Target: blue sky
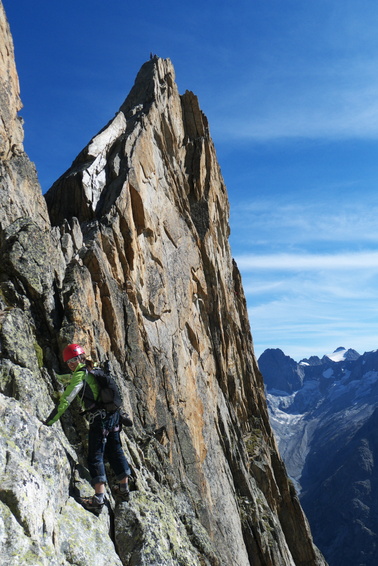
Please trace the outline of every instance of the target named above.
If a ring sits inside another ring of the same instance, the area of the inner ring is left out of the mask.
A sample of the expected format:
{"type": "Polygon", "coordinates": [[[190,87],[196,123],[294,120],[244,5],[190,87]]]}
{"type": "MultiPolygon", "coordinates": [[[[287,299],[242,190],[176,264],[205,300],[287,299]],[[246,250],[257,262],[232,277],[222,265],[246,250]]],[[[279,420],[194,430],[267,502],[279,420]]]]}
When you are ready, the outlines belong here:
{"type": "Polygon", "coordinates": [[[25,121],[25,149],[35,163],[44,192],[65,171],[82,148],[112,118],[127,95],[139,69],[152,52],[172,60],[180,93],[192,89],[207,116],[231,202],[231,247],[243,277],[256,355],[260,355],[265,348],[280,348],[295,359],[326,354],[341,346],[356,348],[360,353],[378,348],[378,32],[378,3],[374,0],[250,0],[191,2],[140,0],[135,4],[122,0],[66,0],[60,4],[46,0],[3,0],[14,40],[24,108],[20,113],[25,121]]]}

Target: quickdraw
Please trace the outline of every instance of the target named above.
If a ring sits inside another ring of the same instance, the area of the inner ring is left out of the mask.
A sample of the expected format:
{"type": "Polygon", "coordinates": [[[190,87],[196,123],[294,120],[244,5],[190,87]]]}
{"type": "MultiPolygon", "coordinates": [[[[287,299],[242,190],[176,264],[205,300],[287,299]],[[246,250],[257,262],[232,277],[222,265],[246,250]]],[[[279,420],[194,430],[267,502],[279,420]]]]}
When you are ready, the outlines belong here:
{"type": "Polygon", "coordinates": [[[89,413],[87,417],[88,419],[89,424],[93,424],[94,421],[99,415],[103,421],[106,417],[107,413],[104,409],[98,409],[97,411],[89,413]]]}

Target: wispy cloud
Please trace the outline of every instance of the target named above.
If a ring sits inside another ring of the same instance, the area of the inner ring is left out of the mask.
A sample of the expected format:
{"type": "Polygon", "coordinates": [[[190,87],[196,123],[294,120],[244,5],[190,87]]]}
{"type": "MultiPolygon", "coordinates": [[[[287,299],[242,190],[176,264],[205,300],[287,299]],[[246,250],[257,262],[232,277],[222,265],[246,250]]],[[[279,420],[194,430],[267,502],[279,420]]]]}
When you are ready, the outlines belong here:
{"type": "Polygon", "coordinates": [[[243,285],[245,294],[249,297],[251,305],[263,304],[278,298],[285,300],[289,297],[307,298],[311,303],[320,302],[348,301],[353,300],[375,304],[378,293],[378,273],[370,270],[358,271],[330,271],[326,272],[317,270],[313,271],[278,273],[274,271],[269,272],[259,270],[253,271],[243,270],[243,285]]]}
{"type": "Polygon", "coordinates": [[[249,317],[255,344],[256,353],[257,357],[267,348],[280,348],[288,355],[298,360],[311,355],[321,356],[330,352],[340,346],[353,347],[361,353],[378,348],[378,330],[376,322],[377,311],[371,308],[378,298],[376,292],[375,301],[368,300],[362,301],[358,298],[347,300],[339,300],[325,295],[320,299],[320,291],[317,297],[303,295],[299,296],[292,295],[279,297],[273,300],[253,306],[254,302],[250,300],[249,317]]]}
{"type": "MultiPolygon", "coordinates": [[[[307,200],[303,197],[300,202],[290,202],[290,197],[286,197],[286,201],[280,196],[275,201],[267,200],[244,201],[231,208],[231,219],[232,223],[231,242],[235,244],[236,254],[240,255],[239,246],[252,250],[258,255],[269,248],[284,247],[289,250],[292,246],[312,249],[314,246],[327,248],[327,242],[334,250],[342,246],[357,249],[366,249],[378,247],[378,205],[373,198],[364,197],[351,199],[348,195],[343,203],[343,197],[322,199],[317,202],[307,200]]],[[[351,257],[335,258],[337,263],[349,261],[357,262],[357,257],[351,257]]],[[[349,194],[345,188],[335,193],[343,195],[349,194]]],[[[303,261],[309,265],[309,260],[304,256],[303,261]]],[[[261,258],[256,265],[261,265],[261,258]]],[[[241,258],[245,263],[247,258],[241,258]]],[[[269,262],[267,257],[263,262],[269,262]]],[[[320,258],[315,258],[318,263],[320,258]]]]}
{"type": "Polygon", "coordinates": [[[210,123],[213,135],[225,145],[231,142],[243,152],[242,156],[250,165],[242,176],[236,168],[235,199],[240,201],[231,207],[231,245],[243,279],[256,351],[258,355],[266,348],[279,347],[297,359],[314,354],[322,356],[339,346],[353,347],[362,352],[378,348],[378,210],[373,167],[366,173],[364,164],[370,161],[363,153],[368,145],[371,151],[378,137],[378,38],[376,31],[378,16],[378,5],[370,0],[361,4],[353,0],[349,2],[314,2],[296,3],[295,10],[286,5],[279,21],[270,13],[268,37],[253,31],[257,55],[251,49],[238,73],[212,102],[210,123]],[[324,150],[311,155],[311,146],[323,146],[324,150]],[[357,144],[361,153],[355,154],[357,144]]]}
{"type": "Polygon", "coordinates": [[[276,203],[261,200],[241,205],[239,209],[241,223],[234,235],[236,248],[241,234],[248,235],[243,238],[235,258],[241,272],[249,309],[250,320],[257,356],[266,348],[278,347],[295,359],[329,353],[338,346],[352,347],[362,352],[378,348],[378,243],[375,206],[362,200],[353,206],[344,204],[341,200],[333,203],[295,202],[283,204],[281,196],[276,203]],[[323,248],[327,249],[327,253],[318,251],[323,248]]]}
{"type": "Polygon", "coordinates": [[[234,113],[229,114],[227,119],[214,125],[214,132],[220,139],[224,138],[264,142],[274,139],[300,138],[309,139],[328,139],[335,140],[356,138],[365,139],[378,139],[378,84],[368,90],[347,90],[340,92],[333,92],[332,88],[327,89],[329,101],[317,98],[316,92],[303,92],[303,100],[298,100],[298,95],[293,95],[289,92],[280,94],[280,98],[268,104],[251,105],[254,109],[240,117],[234,113]]]}
{"type": "Polygon", "coordinates": [[[236,90],[233,81],[223,89],[223,97],[218,97],[217,115],[222,115],[222,120],[212,121],[212,128],[218,137],[261,142],[285,138],[327,139],[378,138],[378,80],[376,71],[378,60],[378,45],[376,33],[378,14],[377,7],[370,6],[369,11],[356,4],[342,11],[306,1],[306,15],[297,5],[298,21],[292,21],[293,13],[283,19],[281,28],[277,28],[277,37],[270,37],[271,42],[268,47],[261,44],[256,56],[251,49],[236,90]]]}
{"type": "Polygon", "coordinates": [[[344,253],[340,254],[279,254],[259,255],[253,254],[235,257],[238,267],[243,271],[247,271],[260,269],[286,271],[321,270],[332,270],[373,269],[378,269],[378,251],[376,252],[344,253]]]}

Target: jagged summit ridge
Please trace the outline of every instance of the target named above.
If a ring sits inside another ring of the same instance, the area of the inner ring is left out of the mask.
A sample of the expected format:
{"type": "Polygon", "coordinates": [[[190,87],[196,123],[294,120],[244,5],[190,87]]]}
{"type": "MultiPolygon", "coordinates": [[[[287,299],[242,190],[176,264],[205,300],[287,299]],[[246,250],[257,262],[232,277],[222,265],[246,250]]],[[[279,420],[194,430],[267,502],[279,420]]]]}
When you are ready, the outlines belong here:
{"type": "MultiPolygon", "coordinates": [[[[62,176],[45,195],[53,224],[59,225],[66,218],[77,217],[80,221],[87,220],[106,214],[121,199],[124,192],[128,192],[128,185],[137,186],[144,182],[155,184],[163,188],[167,176],[171,176],[162,162],[160,171],[155,169],[157,153],[162,153],[171,163],[179,184],[188,194],[193,187],[186,187],[188,181],[181,173],[195,156],[195,146],[206,137],[210,143],[207,120],[200,109],[197,98],[189,91],[180,97],[174,80],[175,76],[173,65],[169,59],[154,58],[144,64],[138,74],[132,90],[113,119],[95,136],[78,156],[67,173],[62,176]],[[193,145],[192,151],[188,153],[188,146],[193,145]],[[147,170],[141,171],[141,162],[147,170]]],[[[194,187],[201,185],[201,178],[195,179],[190,179],[194,187]]],[[[203,163],[197,172],[199,176],[208,163],[203,163]]],[[[228,206],[223,212],[228,215],[228,206]]]]}

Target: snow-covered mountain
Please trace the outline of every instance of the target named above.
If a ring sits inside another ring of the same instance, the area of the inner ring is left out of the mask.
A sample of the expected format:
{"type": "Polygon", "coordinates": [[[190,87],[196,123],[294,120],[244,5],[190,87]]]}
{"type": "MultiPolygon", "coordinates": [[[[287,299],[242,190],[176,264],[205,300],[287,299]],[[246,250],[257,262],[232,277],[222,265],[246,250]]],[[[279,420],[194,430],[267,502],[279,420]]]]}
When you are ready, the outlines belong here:
{"type": "Polygon", "coordinates": [[[329,359],[335,362],[338,362],[352,360],[356,360],[360,355],[358,352],[352,349],[347,349],[343,347],[339,347],[331,354],[326,355],[329,359]]]}
{"type": "Polygon", "coordinates": [[[276,435],[280,451],[289,473],[296,485],[309,520],[315,540],[331,566],[372,566],[378,564],[378,351],[368,352],[361,355],[354,350],[341,347],[321,358],[314,356],[297,362],[277,349],[268,349],[259,357],[259,366],[265,382],[271,422],[276,435]]]}

